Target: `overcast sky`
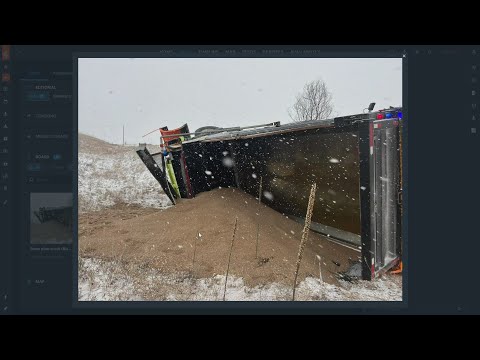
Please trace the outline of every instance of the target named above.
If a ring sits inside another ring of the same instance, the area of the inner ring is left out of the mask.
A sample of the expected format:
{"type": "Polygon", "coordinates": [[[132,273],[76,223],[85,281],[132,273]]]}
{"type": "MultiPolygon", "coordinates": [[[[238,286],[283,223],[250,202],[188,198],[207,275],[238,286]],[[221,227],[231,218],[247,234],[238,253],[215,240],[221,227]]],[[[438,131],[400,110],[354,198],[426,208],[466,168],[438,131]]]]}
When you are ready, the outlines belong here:
{"type": "Polygon", "coordinates": [[[292,122],[287,112],[295,101],[296,96],[307,82],[322,78],[333,95],[334,115],[339,116],[360,113],[371,102],[377,102],[376,109],[402,105],[402,68],[401,59],[265,59],[212,59],[200,58],[178,59],[136,59],[127,58],[123,59],[79,59],[79,131],[113,143],[122,143],[122,125],[125,124],[126,143],[133,144],[141,142],[158,143],[158,134],[142,138],[149,131],[165,126],[173,129],[187,123],[191,131],[206,125],[225,127],[254,125],[277,121],[284,123],[292,122]]]}

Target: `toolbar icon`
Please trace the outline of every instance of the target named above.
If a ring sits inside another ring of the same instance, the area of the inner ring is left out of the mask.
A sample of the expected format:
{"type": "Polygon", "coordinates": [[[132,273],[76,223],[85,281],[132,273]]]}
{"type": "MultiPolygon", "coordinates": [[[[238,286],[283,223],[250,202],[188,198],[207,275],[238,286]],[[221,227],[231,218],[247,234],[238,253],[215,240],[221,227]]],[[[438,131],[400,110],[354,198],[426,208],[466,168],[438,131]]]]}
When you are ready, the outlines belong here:
{"type": "Polygon", "coordinates": [[[2,82],[10,82],[10,73],[6,72],[3,72],[2,75],[2,82]]]}
{"type": "Polygon", "coordinates": [[[2,45],[1,49],[2,55],[2,61],[9,61],[10,59],[10,45],[2,45]]]}

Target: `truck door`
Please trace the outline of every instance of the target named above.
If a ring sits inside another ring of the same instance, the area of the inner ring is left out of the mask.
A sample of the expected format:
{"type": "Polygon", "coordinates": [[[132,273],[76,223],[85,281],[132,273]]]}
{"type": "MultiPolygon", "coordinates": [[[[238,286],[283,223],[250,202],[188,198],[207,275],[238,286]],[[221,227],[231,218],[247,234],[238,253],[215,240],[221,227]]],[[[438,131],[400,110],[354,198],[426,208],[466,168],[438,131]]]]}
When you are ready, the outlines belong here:
{"type": "Polygon", "coordinates": [[[400,157],[398,131],[398,120],[385,120],[373,122],[373,133],[374,137],[373,150],[373,161],[374,159],[372,189],[373,199],[372,234],[375,268],[375,275],[387,270],[394,265],[399,256],[400,231],[399,226],[400,216],[398,202],[400,188],[399,183],[399,161],[400,157]]]}

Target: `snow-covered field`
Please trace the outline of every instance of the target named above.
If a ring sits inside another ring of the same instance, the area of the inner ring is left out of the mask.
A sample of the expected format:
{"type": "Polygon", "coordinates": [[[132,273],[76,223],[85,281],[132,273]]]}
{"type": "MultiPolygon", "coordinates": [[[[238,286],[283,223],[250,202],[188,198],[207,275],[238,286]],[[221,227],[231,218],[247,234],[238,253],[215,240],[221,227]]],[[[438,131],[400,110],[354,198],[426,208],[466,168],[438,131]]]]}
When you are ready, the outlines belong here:
{"type": "Polygon", "coordinates": [[[78,161],[78,186],[79,212],[94,211],[120,203],[140,205],[144,207],[163,208],[169,206],[170,202],[155,179],[144,165],[136,153],[134,147],[118,147],[119,151],[112,153],[95,153],[91,151],[84,152],[80,145],[78,161]]]}
{"type": "MultiPolygon", "coordinates": [[[[225,275],[217,275],[211,278],[196,278],[190,274],[163,274],[157,270],[136,268],[117,262],[109,262],[97,259],[87,258],[79,258],[79,301],[196,301],[222,301],[225,287],[225,275]]],[[[371,282],[367,281],[360,281],[354,284],[341,281],[339,286],[323,283],[318,278],[308,277],[297,286],[296,293],[296,300],[301,301],[402,301],[402,287],[401,276],[387,275],[385,279],[377,279],[371,282]]],[[[242,278],[229,276],[227,282],[225,301],[269,301],[292,300],[292,288],[278,283],[271,283],[265,286],[247,287],[242,278]]]]}

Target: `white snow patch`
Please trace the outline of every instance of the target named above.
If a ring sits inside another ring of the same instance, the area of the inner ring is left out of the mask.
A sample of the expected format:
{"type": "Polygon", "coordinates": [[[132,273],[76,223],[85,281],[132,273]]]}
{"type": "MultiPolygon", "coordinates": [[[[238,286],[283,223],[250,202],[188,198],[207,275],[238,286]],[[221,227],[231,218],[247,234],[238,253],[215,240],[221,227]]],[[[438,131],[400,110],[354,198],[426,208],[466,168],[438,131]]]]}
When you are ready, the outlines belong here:
{"type": "MultiPolygon", "coordinates": [[[[127,273],[120,263],[90,258],[79,258],[79,281],[78,285],[79,301],[147,301],[158,300],[222,301],[225,283],[225,275],[216,275],[210,278],[202,278],[198,279],[185,274],[166,274],[154,269],[142,270],[140,282],[135,276],[127,273]]],[[[317,278],[309,277],[297,285],[296,300],[303,301],[402,301],[402,290],[401,277],[392,275],[370,281],[360,281],[354,284],[341,281],[339,286],[326,283],[317,278]]],[[[229,274],[225,301],[280,301],[291,300],[292,294],[292,287],[279,283],[272,283],[251,287],[245,285],[243,278],[229,274]]]]}
{"type": "Polygon", "coordinates": [[[136,294],[132,279],[127,275],[120,273],[113,273],[112,268],[104,261],[93,259],[85,259],[79,258],[78,298],[79,301],[134,301],[143,299],[136,294]]]}

